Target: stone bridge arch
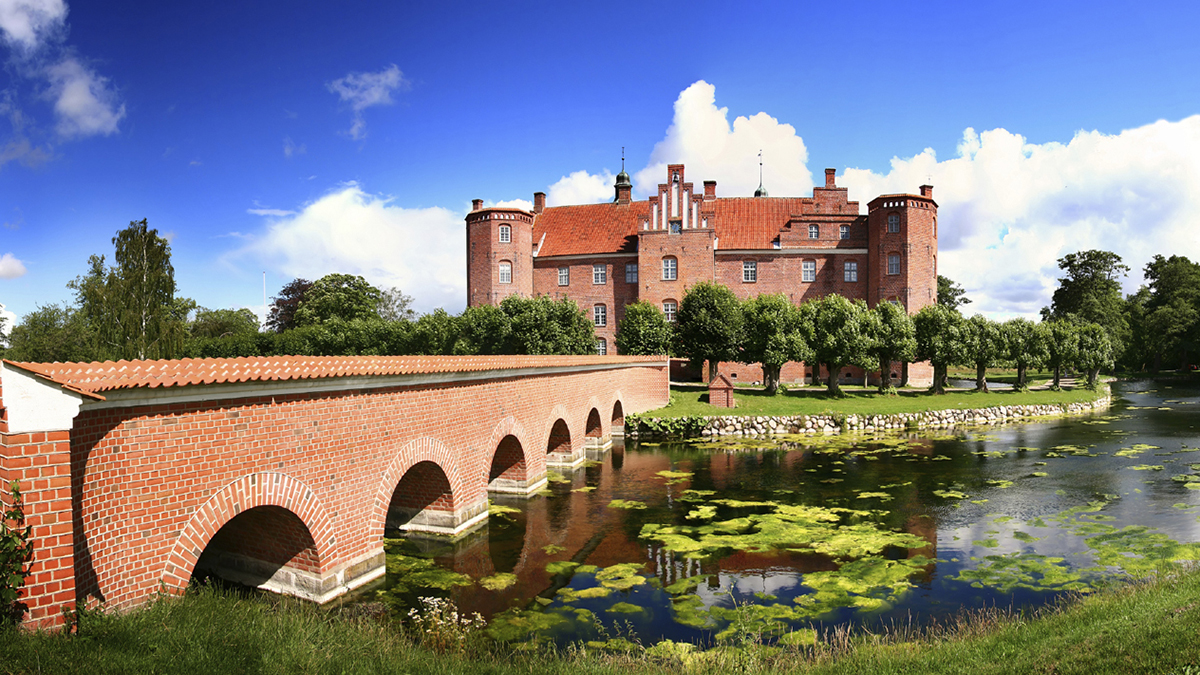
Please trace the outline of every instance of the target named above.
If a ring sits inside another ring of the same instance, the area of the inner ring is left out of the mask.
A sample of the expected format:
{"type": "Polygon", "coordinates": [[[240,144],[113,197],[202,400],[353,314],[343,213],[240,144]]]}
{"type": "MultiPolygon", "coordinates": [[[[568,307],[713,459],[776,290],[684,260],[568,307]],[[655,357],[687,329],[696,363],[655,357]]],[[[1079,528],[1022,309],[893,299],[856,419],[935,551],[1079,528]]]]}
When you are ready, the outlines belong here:
{"type": "Polygon", "coordinates": [[[585,407],[586,413],[584,425],[584,443],[586,448],[594,450],[608,448],[611,444],[610,425],[606,428],[606,414],[600,411],[606,411],[611,408],[602,405],[597,397],[592,396],[585,407]]]}
{"type": "Polygon", "coordinates": [[[572,422],[574,418],[563,404],[558,404],[551,411],[547,418],[542,445],[547,466],[563,468],[574,468],[585,462],[584,441],[584,426],[577,420],[573,429],[572,422]]]}
{"type": "Polygon", "coordinates": [[[610,427],[610,437],[624,436],[624,423],[625,409],[623,392],[618,388],[614,393],[611,406],[610,427]]]}
{"type": "Polygon", "coordinates": [[[546,453],[539,451],[530,435],[515,417],[509,415],[495,425],[481,456],[480,479],[489,492],[526,495],[536,492],[546,484],[546,453]],[[514,440],[519,445],[520,465],[510,465],[512,457],[503,457],[514,449],[510,447],[500,448],[514,440]],[[495,477],[491,474],[500,469],[501,474],[495,477]]]}
{"type": "Polygon", "coordinates": [[[420,531],[453,535],[459,534],[485,519],[487,514],[486,482],[470,481],[471,474],[468,467],[460,466],[459,459],[467,453],[454,453],[441,441],[432,437],[421,437],[406,444],[395,454],[381,480],[372,507],[368,540],[379,541],[383,539],[390,505],[393,497],[402,480],[414,469],[429,472],[432,466],[439,470],[448,484],[445,488],[449,495],[448,503],[437,504],[423,510],[424,516],[401,528],[410,531],[420,531]]]}
{"type": "Polygon", "coordinates": [[[263,472],[246,475],[220,489],[195,511],[177,538],[167,558],[161,579],[164,586],[173,590],[181,590],[187,586],[205,549],[222,528],[238,517],[257,509],[277,515],[276,508],[297,519],[302,523],[311,539],[316,569],[297,569],[292,567],[254,560],[246,556],[236,556],[235,566],[241,568],[217,571],[220,576],[232,576],[237,580],[271,590],[321,601],[329,590],[321,575],[331,563],[339,558],[338,545],[327,509],[311,488],[289,475],[277,472],[263,472]],[[265,574],[266,579],[252,583],[265,574]]]}

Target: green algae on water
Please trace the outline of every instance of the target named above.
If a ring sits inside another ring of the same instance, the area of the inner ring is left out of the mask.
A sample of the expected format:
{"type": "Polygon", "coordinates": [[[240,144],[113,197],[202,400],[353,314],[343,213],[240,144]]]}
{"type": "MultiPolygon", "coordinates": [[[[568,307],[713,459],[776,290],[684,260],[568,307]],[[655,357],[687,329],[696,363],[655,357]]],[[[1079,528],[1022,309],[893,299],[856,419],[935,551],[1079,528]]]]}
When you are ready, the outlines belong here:
{"type": "Polygon", "coordinates": [[[627,500],[615,499],[608,503],[608,508],[612,508],[634,510],[646,509],[647,505],[643,502],[635,500],[627,500]]]}
{"type": "Polygon", "coordinates": [[[606,612],[613,613],[619,613],[630,614],[641,613],[645,611],[643,607],[626,602],[618,602],[605,610],[606,612]]]}
{"type": "Polygon", "coordinates": [[[516,575],[511,573],[497,573],[483,578],[478,581],[482,587],[488,590],[497,591],[503,590],[515,584],[517,580],[516,575]]]}

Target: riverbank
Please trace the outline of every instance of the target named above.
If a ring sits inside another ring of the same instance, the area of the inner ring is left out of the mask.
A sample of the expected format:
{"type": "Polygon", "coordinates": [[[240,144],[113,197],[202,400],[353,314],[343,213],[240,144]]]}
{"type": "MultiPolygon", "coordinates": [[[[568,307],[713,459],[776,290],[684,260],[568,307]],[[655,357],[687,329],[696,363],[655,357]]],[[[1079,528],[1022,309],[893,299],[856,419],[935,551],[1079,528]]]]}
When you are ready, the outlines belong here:
{"type": "Polygon", "coordinates": [[[1096,391],[1081,388],[1058,391],[992,392],[957,391],[937,396],[926,393],[909,392],[896,396],[882,396],[872,392],[848,393],[844,398],[831,398],[805,391],[769,396],[759,390],[739,390],[734,394],[739,406],[731,410],[707,405],[705,388],[673,384],[671,405],[639,415],[627,416],[625,434],[632,439],[651,437],[758,436],[793,434],[833,434],[855,431],[869,432],[908,429],[943,428],[965,425],[988,425],[1036,418],[1075,414],[1107,408],[1112,400],[1107,385],[1096,391]]]}
{"type": "Polygon", "coordinates": [[[425,634],[423,646],[380,619],[273,596],[246,596],[205,588],[181,598],[164,598],[143,609],[120,615],[85,614],[78,635],[0,633],[0,673],[297,673],[519,674],[628,675],[632,673],[806,673],[836,675],[855,673],[1169,673],[1192,674],[1200,671],[1200,571],[1175,571],[1149,580],[1120,585],[1029,616],[999,610],[963,614],[937,628],[916,633],[902,627],[869,635],[828,634],[811,646],[770,647],[744,640],[701,653],[671,642],[645,649],[633,635],[602,648],[584,645],[555,652],[505,647],[488,642],[477,628],[451,632],[443,626],[425,634]]]}

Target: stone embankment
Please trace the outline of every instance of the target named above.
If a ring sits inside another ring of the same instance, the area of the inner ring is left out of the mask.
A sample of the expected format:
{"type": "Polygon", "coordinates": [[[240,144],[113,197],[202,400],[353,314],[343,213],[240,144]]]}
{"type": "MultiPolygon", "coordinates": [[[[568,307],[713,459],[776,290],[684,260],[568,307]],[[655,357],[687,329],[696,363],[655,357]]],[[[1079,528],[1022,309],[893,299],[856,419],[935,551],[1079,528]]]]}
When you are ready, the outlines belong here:
{"type": "MultiPolygon", "coordinates": [[[[1058,405],[1020,405],[970,409],[948,409],[884,415],[832,414],[782,416],[705,416],[688,436],[716,437],[731,436],[753,437],[792,434],[837,434],[847,432],[872,432],[993,425],[1030,419],[1071,415],[1107,408],[1111,402],[1111,395],[1106,395],[1093,401],[1058,405]]],[[[626,428],[626,435],[631,438],[679,435],[658,431],[651,422],[641,421],[636,429],[626,428]]]]}

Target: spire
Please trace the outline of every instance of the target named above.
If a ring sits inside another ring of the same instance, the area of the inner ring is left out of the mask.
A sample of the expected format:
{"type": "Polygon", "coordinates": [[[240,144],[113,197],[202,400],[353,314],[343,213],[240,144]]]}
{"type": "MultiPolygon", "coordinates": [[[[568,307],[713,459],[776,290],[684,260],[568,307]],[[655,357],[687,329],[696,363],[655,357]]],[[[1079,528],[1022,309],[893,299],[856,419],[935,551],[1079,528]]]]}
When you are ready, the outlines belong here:
{"type": "Polygon", "coordinates": [[[625,171],[624,162],[625,164],[624,147],[622,147],[622,165],[621,172],[616,176],[615,191],[615,197],[614,201],[620,203],[628,203],[631,199],[631,190],[632,186],[629,175],[625,171]]]}
{"type": "Polygon", "coordinates": [[[763,173],[762,169],[763,165],[762,158],[762,152],[760,148],[759,156],[760,174],[760,185],[753,195],[756,197],[769,197],[767,190],[763,187],[763,173]]]}

